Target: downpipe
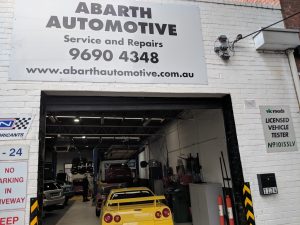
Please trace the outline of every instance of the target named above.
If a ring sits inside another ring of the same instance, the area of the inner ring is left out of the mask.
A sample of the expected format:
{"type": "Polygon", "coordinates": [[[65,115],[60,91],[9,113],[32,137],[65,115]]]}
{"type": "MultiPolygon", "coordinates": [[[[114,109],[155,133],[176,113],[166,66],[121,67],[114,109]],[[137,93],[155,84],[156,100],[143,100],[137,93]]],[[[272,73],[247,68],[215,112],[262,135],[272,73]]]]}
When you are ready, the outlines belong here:
{"type": "Polygon", "coordinates": [[[300,110],[300,85],[299,76],[295,60],[294,55],[294,50],[292,49],[288,49],[286,52],[286,53],[288,57],[289,64],[292,76],[295,90],[298,103],[298,107],[300,110]]]}

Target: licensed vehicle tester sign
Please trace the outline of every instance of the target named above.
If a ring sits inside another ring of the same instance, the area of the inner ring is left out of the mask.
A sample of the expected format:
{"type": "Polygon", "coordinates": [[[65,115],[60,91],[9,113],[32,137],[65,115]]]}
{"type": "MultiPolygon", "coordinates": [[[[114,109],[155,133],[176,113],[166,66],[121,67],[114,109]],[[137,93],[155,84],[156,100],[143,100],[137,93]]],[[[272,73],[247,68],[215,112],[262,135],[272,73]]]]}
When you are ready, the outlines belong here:
{"type": "Polygon", "coordinates": [[[266,142],[267,152],[280,152],[297,151],[297,144],[292,120],[290,111],[288,106],[260,106],[261,115],[264,131],[265,140],[266,142]]]}
{"type": "Polygon", "coordinates": [[[10,80],[63,81],[112,82],[139,83],[169,83],[192,84],[207,84],[206,67],[203,52],[203,43],[201,31],[200,10],[196,5],[188,4],[155,3],[134,1],[62,0],[15,0],[15,19],[13,33],[12,52],[10,66],[10,80]]]}
{"type": "Polygon", "coordinates": [[[0,162],[0,210],[5,210],[14,209],[25,208],[26,203],[27,169],[27,162],[23,162],[0,162]]]}

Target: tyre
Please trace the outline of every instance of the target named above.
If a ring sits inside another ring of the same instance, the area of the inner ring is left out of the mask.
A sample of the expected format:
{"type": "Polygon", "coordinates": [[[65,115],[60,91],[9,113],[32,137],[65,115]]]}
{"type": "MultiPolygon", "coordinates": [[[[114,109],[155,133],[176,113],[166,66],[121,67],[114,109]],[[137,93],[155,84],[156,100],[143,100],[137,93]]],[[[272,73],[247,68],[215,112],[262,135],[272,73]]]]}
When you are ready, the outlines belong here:
{"type": "Polygon", "coordinates": [[[63,204],[61,204],[56,206],[58,207],[56,208],[60,209],[64,209],[65,205],[63,204]]]}
{"type": "Polygon", "coordinates": [[[97,207],[95,212],[97,217],[101,216],[100,215],[100,210],[98,210],[97,207]]]}
{"type": "Polygon", "coordinates": [[[64,206],[67,206],[68,204],[69,197],[65,197],[64,206]]]}

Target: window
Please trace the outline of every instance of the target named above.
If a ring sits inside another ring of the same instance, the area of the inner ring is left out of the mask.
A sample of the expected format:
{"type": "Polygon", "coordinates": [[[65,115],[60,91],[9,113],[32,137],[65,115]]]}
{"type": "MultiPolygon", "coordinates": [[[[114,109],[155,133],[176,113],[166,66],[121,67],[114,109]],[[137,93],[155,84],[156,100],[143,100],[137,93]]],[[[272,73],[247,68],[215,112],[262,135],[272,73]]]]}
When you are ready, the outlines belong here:
{"type": "MultiPolygon", "coordinates": [[[[111,196],[111,200],[125,199],[132,198],[136,198],[149,197],[154,196],[152,192],[145,190],[140,190],[142,191],[137,191],[119,192],[115,193],[111,196]]],[[[154,201],[152,200],[147,200],[149,201],[135,202],[126,202],[118,204],[120,205],[125,205],[142,204],[147,204],[154,203],[154,201]]],[[[117,204],[111,204],[111,206],[116,206],[117,204]]]]}

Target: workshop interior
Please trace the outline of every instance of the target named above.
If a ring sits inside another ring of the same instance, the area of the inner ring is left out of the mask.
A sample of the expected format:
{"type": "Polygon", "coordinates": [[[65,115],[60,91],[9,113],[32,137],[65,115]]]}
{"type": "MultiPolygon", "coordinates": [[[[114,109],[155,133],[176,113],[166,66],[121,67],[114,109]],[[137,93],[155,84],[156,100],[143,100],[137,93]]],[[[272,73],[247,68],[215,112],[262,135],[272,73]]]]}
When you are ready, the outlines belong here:
{"type": "MultiPolygon", "coordinates": [[[[231,163],[227,153],[236,149],[233,142],[227,140],[234,132],[230,130],[234,122],[230,115],[230,97],[216,98],[170,98],[148,97],[86,97],[46,95],[42,97],[41,136],[44,141],[40,147],[40,156],[44,171],[39,171],[40,196],[42,196],[42,214],[43,224],[52,225],[71,222],[77,214],[88,215],[87,224],[90,219],[97,221],[103,217],[105,222],[101,224],[109,224],[110,218],[101,214],[104,209],[106,200],[113,199],[113,195],[109,195],[111,191],[122,190],[130,190],[137,199],[141,197],[150,197],[138,188],[147,188],[151,196],[164,196],[164,204],[170,212],[165,214],[176,224],[200,224],[206,220],[212,224],[220,220],[219,206],[223,206],[224,222],[229,224],[233,221],[239,222],[238,201],[239,190],[234,193],[233,178],[236,183],[240,181],[240,177],[232,177],[230,166],[241,163],[236,160],[231,163]],[[137,188],[133,193],[132,188],[137,188]]],[[[163,212],[158,211],[153,214],[157,219],[164,216],[163,212]]],[[[136,201],[136,207],[140,207],[143,202],[136,201]]],[[[126,207],[135,203],[131,203],[125,203],[126,207]]],[[[122,200],[128,195],[123,193],[122,200]]],[[[112,222],[118,223],[111,217],[112,222]]]]}

